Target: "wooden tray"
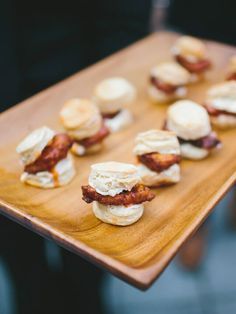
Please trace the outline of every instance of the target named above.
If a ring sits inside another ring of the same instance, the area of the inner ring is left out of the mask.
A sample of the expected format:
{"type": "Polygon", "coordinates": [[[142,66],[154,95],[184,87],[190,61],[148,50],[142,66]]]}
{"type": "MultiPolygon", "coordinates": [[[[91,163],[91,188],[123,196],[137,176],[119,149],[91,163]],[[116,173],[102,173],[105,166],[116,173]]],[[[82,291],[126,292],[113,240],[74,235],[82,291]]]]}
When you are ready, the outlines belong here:
{"type": "MultiPolygon", "coordinates": [[[[170,48],[178,35],[164,32],[152,35],[147,38],[29,99],[0,115],[0,212],[30,229],[56,242],[60,245],[78,254],[109,271],[126,281],[142,289],[148,288],[170,261],[183,243],[200,225],[236,179],[236,147],[235,143],[236,129],[219,134],[225,147],[220,152],[201,162],[183,161],[182,166],[182,181],[174,186],[157,190],[157,198],[146,206],[145,212],[141,220],[129,227],[117,227],[105,224],[96,219],[92,213],[91,206],[84,203],[81,199],[81,185],[86,184],[91,163],[112,160],[134,163],[135,159],[132,154],[133,140],[138,131],[161,127],[165,116],[166,106],[156,106],[150,103],[146,94],[147,81],[150,67],[159,62],[171,59],[170,48]],[[107,77],[121,75],[131,80],[138,87],[138,98],[131,108],[135,115],[135,123],[129,128],[118,134],[113,135],[106,141],[106,148],[102,153],[95,156],[76,159],[77,176],[69,186],[52,190],[43,190],[24,185],[18,180],[22,170],[15,149],[18,142],[32,130],[45,124],[59,130],[58,112],[64,101],[70,97],[89,97],[95,84],[107,77]]],[[[188,98],[202,102],[206,88],[212,83],[222,80],[225,75],[225,69],[229,57],[236,52],[235,48],[207,41],[209,53],[215,65],[209,76],[209,81],[191,86],[188,98]]]]}

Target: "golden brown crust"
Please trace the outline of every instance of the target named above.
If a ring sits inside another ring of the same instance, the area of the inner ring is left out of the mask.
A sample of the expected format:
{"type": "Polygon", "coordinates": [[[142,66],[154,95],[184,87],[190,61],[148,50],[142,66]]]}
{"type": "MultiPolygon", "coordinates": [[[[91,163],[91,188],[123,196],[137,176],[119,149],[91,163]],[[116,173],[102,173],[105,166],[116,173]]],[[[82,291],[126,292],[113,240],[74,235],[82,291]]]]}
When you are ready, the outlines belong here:
{"type": "Polygon", "coordinates": [[[61,160],[65,158],[66,158],[67,154],[73,143],[73,140],[66,134],[58,134],[53,137],[53,138],[51,143],[46,146],[43,150],[41,154],[34,162],[30,164],[25,167],[25,172],[27,172],[33,174],[43,171],[48,171],[52,170],[55,165],[61,160]]]}
{"type": "Polygon", "coordinates": [[[155,196],[156,195],[152,192],[151,192],[149,188],[139,184],[138,184],[133,187],[131,191],[125,191],[121,193],[114,196],[107,195],[103,195],[99,194],[96,190],[89,185],[85,186],[82,186],[83,200],[88,203],[90,203],[94,201],[96,201],[104,205],[111,205],[118,206],[122,205],[124,206],[128,206],[132,204],[140,204],[147,201],[151,201],[155,196]]]}
{"type": "Polygon", "coordinates": [[[146,154],[138,156],[138,160],[146,166],[151,170],[154,171],[159,172],[163,171],[167,169],[174,164],[179,163],[181,160],[181,156],[179,155],[169,154],[149,153],[150,154],[146,154]]]}
{"type": "Polygon", "coordinates": [[[86,148],[88,148],[94,145],[99,143],[106,137],[110,134],[110,132],[108,128],[103,124],[101,128],[96,134],[92,136],[76,142],[78,142],[78,143],[86,148]]]}

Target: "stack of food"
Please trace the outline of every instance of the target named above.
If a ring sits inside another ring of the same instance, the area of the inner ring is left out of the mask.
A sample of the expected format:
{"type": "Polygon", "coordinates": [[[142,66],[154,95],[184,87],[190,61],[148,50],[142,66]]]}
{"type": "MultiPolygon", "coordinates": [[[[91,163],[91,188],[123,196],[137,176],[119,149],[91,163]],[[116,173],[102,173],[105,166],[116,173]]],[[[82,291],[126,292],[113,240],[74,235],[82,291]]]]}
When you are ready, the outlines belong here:
{"type": "Polygon", "coordinates": [[[149,95],[152,101],[162,103],[185,97],[187,93],[186,85],[190,82],[190,76],[188,72],[181,66],[174,62],[166,62],[158,65],[151,69],[150,77],[149,90],[148,88],[149,95]]]}
{"type": "Polygon", "coordinates": [[[115,132],[120,130],[127,126],[133,122],[133,118],[131,112],[126,108],[130,103],[134,101],[136,95],[136,91],[132,84],[124,78],[115,77],[104,80],[97,85],[94,91],[93,99],[99,108],[104,119],[105,124],[111,132],[115,132]]]}
{"type": "Polygon", "coordinates": [[[116,225],[129,225],[137,221],[142,216],[144,208],[143,203],[147,201],[151,201],[156,195],[147,188],[140,184],[140,178],[137,169],[134,165],[117,162],[106,162],[104,163],[95,164],[91,166],[91,172],[89,178],[89,185],[82,187],[83,198],[85,202],[89,203],[93,202],[93,211],[96,217],[104,222],[116,225]]]}
{"type": "Polygon", "coordinates": [[[65,185],[71,181],[75,174],[74,164],[72,158],[69,153],[69,150],[73,143],[70,137],[66,134],[57,134],[52,130],[44,126],[34,131],[30,134],[17,146],[16,150],[20,155],[21,162],[24,166],[24,171],[21,177],[21,181],[37,187],[46,188],[50,188],[65,185]]]}
{"type": "Polygon", "coordinates": [[[177,41],[173,47],[172,52],[177,62],[187,70],[191,73],[191,82],[199,81],[203,77],[205,72],[211,67],[211,63],[207,55],[206,47],[202,41],[198,39],[188,36],[181,36],[177,41]]]}
{"type": "Polygon", "coordinates": [[[61,121],[65,129],[70,136],[74,141],[72,148],[73,153],[79,156],[83,156],[83,155],[97,152],[101,150],[103,141],[109,134],[108,128],[104,125],[103,120],[99,111],[95,104],[89,100],[85,99],[74,98],[67,101],[61,110],[60,115],[61,121]]]}
{"type": "Polygon", "coordinates": [[[175,133],[166,131],[156,130],[151,130],[138,134],[135,140],[135,144],[134,153],[137,157],[139,162],[138,168],[142,181],[142,183],[148,186],[153,187],[161,186],[176,183],[180,180],[180,168],[179,163],[181,159],[180,154],[180,146],[177,138],[175,133]]]}
{"type": "Polygon", "coordinates": [[[208,112],[211,118],[211,122],[218,127],[224,129],[234,127],[236,127],[236,81],[232,80],[223,83],[212,86],[208,91],[206,100],[204,105],[208,112]]]}
{"type": "Polygon", "coordinates": [[[217,137],[216,133],[212,131],[209,117],[207,113],[206,109],[194,102],[189,100],[182,100],[175,103],[168,108],[167,114],[167,118],[164,129],[175,132],[180,142],[181,154],[184,158],[193,159],[202,159],[208,156],[213,149],[221,147],[221,143],[217,137]]]}

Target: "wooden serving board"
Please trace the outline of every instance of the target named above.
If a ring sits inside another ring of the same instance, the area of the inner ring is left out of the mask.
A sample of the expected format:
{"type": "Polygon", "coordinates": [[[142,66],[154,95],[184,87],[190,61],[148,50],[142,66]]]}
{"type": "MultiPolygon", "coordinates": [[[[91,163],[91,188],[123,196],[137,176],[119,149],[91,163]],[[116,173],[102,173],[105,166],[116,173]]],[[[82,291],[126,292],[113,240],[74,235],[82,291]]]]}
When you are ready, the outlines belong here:
{"type": "MultiPolygon", "coordinates": [[[[223,149],[204,161],[194,162],[182,161],[182,179],[179,184],[166,188],[156,190],[157,198],[147,205],[143,217],[136,223],[128,227],[117,227],[103,223],[95,218],[89,205],[81,200],[81,185],[86,184],[91,164],[99,162],[112,160],[126,162],[136,162],[132,152],[134,138],[138,132],[162,126],[167,106],[151,104],[147,96],[147,83],[150,68],[157,63],[171,59],[170,49],[178,34],[164,32],[152,35],[145,39],[23,102],[0,115],[0,212],[30,229],[56,242],[60,245],[78,254],[109,271],[126,281],[142,289],[147,289],[168,264],[183,243],[200,225],[234,182],[236,178],[236,130],[221,132],[220,136],[223,142],[223,149]],[[61,128],[58,117],[58,113],[64,101],[71,97],[90,97],[95,84],[110,76],[123,76],[135,84],[138,90],[138,98],[131,107],[135,117],[135,123],[127,129],[111,136],[106,142],[105,150],[97,155],[76,159],[77,176],[69,186],[52,190],[43,190],[22,184],[19,179],[22,170],[15,149],[19,141],[32,130],[43,125],[60,130],[61,128]]],[[[208,80],[190,87],[188,98],[202,102],[207,88],[213,83],[223,80],[225,76],[225,70],[229,57],[236,52],[235,48],[212,42],[207,42],[209,54],[214,63],[214,69],[209,73],[208,80]]]]}

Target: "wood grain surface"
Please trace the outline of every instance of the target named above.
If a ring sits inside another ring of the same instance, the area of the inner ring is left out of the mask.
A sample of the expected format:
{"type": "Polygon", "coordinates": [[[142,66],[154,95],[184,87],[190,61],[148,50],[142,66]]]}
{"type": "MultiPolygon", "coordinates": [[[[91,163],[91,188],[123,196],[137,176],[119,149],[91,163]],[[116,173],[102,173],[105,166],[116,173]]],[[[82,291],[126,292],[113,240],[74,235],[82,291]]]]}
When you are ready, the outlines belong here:
{"type": "MultiPolygon", "coordinates": [[[[161,127],[165,116],[166,105],[154,105],[148,99],[146,91],[150,67],[161,61],[171,60],[170,47],[179,35],[165,32],[152,35],[145,39],[23,102],[0,115],[0,212],[24,226],[56,242],[60,245],[78,254],[136,286],[142,289],[147,289],[168,264],[185,240],[193,233],[209,214],[219,200],[236,180],[236,147],[235,142],[236,130],[218,133],[223,142],[223,149],[205,160],[197,162],[182,161],[182,181],[174,186],[155,190],[157,195],[154,201],[146,205],[145,213],[137,223],[128,227],[119,227],[108,225],[96,219],[91,210],[91,205],[85,204],[81,199],[81,185],[86,184],[91,163],[112,160],[127,162],[136,162],[132,152],[134,138],[139,131],[161,127]],[[111,136],[106,142],[105,148],[100,154],[88,157],[76,158],[77,177],[68,186],[51,190],[43,190],[22,184],[19,179],[22,170],[15,149],[19,141],[32,130],[43,125],[60,130],[61,128],[58,117],[58,113],[64,101],[71,97],[90,97],[95,84],[110,76],[123,76],[135,84],[138,90],[138,98],[130,108],[135,116],[135,122],[130,128],[111,136]]],[[[188,97],[201,103],[204,99],[206,89],[213,83],[221,81],[225,76],[225,70],[229,57],[236,52],[235,48],[207,41],[208,50],[214,64],[213,70],[209,74],[206,82],[190,86],[188,97]]]]}

